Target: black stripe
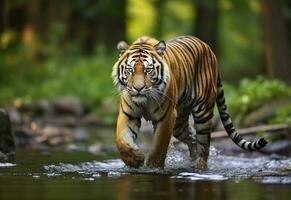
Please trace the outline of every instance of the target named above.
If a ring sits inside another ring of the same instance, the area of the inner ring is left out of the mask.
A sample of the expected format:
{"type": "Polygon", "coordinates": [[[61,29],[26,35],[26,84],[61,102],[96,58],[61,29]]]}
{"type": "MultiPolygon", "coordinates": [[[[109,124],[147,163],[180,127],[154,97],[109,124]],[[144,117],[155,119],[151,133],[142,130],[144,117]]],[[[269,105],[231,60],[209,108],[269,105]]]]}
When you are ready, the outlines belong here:
{"type": "Polygon", "coordinates": [[[168,104],[168,106],[165,112],[161,118],[155,121],[155,123],[158,123],[164,119],[168,113],[169,109],[171,105],[172,104],[168,104]]]}
{"type": "Polygon", "coordinates": [[[232,139],[234,143],[239,144],[239,143],[242,139],[243,138],[239,135],[237,134],[239,133],[235,132],[235,137],[233,138],[232,139]]]}
{"type": "Polygon", "coordinates": [[[205,117],[206,118],[200,119],[196,119],[195,117],[195,121],[194,119],[195,123],[200,123],[201,124],[205,123],[210,120],[213,116],[213,114],[210,115],[205,117]]]}
{"type": "Polygon", "coordinates": [[[198,140],[196,142],[202,146],[208,146],[208,144],[207,143],[203,143],[198,140]]]}
{"type": "Polygon", "coordinates": [[[154,115],[158,110],[159,112],[160,107],[158,104],[157,106],[153,112],[154,115]]]}
{"type": "Polygon", "coordinates": [[[122,75],[120,80],[120,74],[122,74],[123,68],[124,68],[122,64],[121,66],[118,66],[117,74],[119,82],[121,85],[126,86],[125,82],[122,80],[123,79],[123,75],[122,75]]]}
{"type": "MultiPolygon", "coordinates": [[[[160,85],[164,78],[164,66],[162,62],[160,62],[158,58],[154,55],[152,55],[153,57],[154,62],[155,60],[160,64],[161,68],[161,73],[160,71],[161,77],[156,84],[156,85],[160,85]]],[[[159,74],[159,72],[157,75],[158,78],[159,74]]],[[[156,66],[156,70],[159,70],[157,68],[156,66]]]]}
{"type": "Polygon", "coordinates": [[[183,101],[184,103],[185,98],[186,100],[187,95],[187,91],[185,90],[184,89],[178,101],[179,106],[183,101]]]}
{"type": "Polygon", "coordinates": [[[246,141],[244,140],[240,146],[244,149],[246,149],[245,146],[246,141]]]}
{"type": "Polygon", "coordinates": [[[203,130],[196,131],[198,132],[195,134],[200,135],[209,135],[211,133],[210,130],[210,129],[205,130],[207,129],[203,130]]]}
{"type": "Polygon", "coordinates": [[[124,110],[122,103],[119,105],[121,105],[121,109],[123,113],[127,116],[129,120],[135,120],[133,119],[138,120],[138,118],[134,116],[131,115],[124,110]]]}
{"type": "Polygon", "coordinates": [[[226,114],[222,114],[221,112],[220,117],[222,121],[222,122],[226,122],[230,119],[229,115],[225,113],[226,114]]]}
{"type": "Polygon", "coordinates": [[[230,130],[234,127],[232,123],[229,124],[224,126],[226,130],[230,130]]]}
{"type": "Polygon", "coordinates": [[[199,124],[203,124],[209,120],[213,117],[213,113],[211,112],[204,112],[198,116],[194,113],[194,122],[199,124]]]}
{"type": "Polygon", "coordinates": [[[134,139],[138,138],[137,137],[137,133],[129,126],[128,127],[130,130],[134,135],[134,139]]]}
{"type": "Polygon", "coordinates": [[[250,142],[248,146],[247,145],[248,150],[252,150],[252,142],[250,142]]]}
{"type": "Polygon", "coordinates": [[[256,141],[254,147],[256,150],[260,149],[260,144],[259,146],[258,141],[256,141]]]}
{"type": "Polygon", "coordinates": [[[138,54],[134,55],[131,55],[131,58],[135,58],[141,56],[138,54]]]}
{"type": "Polygon", "coordinates": [[[175,130],[176,130],[182,126],[183,125],[188,125],[188,115],[186,115],[182,117],[178,117],[175,124],[174,129],[175,130]]]}
{"type": "Polygon", "coordinates": [[[220,107],[221,107],[225,105],[225,99],[223,98],[221,98],[216,101],[219,108],[220,107]]]}
{"type": "Polygon", "coordinates": [[[178,138],[182,135],[185,135],[185,133],[187,137],[189,135],[189,131],[188,126],[186,126],[182,127],[182,129],[178,132],[176,131],[180,129],[175,128],[177,129],[174,129],[174,131],[173,136],[177,138],[178,138]]]}
{"type": "Polygon", "coordinates": [[[127,106],[133,111],[134,110],[130,104],[124,99],[126,98],[123,98],[124,101],[127,106]]]}
{"type": "Polygon", "coordinates": [[[160,62],[161,66],[161,73],[160,71],[161,75],[161,79],[163,80],[164,76],[164,66],[162,62],[160,62]]]}

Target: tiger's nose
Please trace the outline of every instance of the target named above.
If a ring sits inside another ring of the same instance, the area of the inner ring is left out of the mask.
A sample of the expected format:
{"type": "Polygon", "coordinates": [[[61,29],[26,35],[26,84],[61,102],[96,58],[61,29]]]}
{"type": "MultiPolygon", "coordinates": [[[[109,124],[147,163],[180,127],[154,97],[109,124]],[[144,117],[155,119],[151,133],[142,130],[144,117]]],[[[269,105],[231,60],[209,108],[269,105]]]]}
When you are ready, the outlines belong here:
{"type": "Polygon", "coordinates": [[[137,91],[138,92],[139,92],[143,89],[145,88],[145,78],[143,74],[141,73],[137,73],[139,74],[135,74],[133,77],[132,85],[133,89],[137,91]]]}
{"type": "Polygon", "coordinates": [[[146,85],[133,85],[133,88],[138,92],[139,92],[146,87],[144,86],[146,85]]]}

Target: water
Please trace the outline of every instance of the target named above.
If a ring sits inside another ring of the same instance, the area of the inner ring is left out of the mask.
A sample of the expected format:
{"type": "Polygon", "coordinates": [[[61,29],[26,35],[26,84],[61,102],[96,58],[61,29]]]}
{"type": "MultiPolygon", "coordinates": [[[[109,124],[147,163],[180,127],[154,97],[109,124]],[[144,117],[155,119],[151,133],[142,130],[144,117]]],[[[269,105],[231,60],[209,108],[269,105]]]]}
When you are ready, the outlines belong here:
{"type": "Polygon", "coordinates": [[[115,155],[96,156],[87,152],[72,152],[70,153],[59,150],[45,152],[41,151],[25,150],[19,149],[14,163],[0,163],[0,200],[13,199],[121,199],[204,199],[221,199],[225,200],[230,199],[249,199],[253,200],[260,199],[287,199],[291,194],[291,158],[269,157],[252,158],[224,156],[212,148],[209,165],[209,169],[203,172],[191,170],[191,163],[185,153],[186,152],[171,149],[168,157],[166,161],[166,166],[164,170],[155,170],[143,168],[139,169],[132,169],[124,166],[123,162],[115,155]]]}

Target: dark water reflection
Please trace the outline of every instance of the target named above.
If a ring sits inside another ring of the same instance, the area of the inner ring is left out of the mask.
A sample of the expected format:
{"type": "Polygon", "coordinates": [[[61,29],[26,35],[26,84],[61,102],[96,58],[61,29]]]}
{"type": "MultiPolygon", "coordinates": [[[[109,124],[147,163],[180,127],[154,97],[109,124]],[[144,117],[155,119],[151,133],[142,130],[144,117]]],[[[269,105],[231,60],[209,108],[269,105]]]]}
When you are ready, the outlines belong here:
{"type": "MultiPolygon", "coordinates": [[[[289,199],[291,192],[291,184],[281,184],[275,181],[263,181],[265,177],[274,178],[279,177],[284,179],[286,183],[290,180],[290,175],[279,176],[274,174],[270,175],[259,174],[259,176],[249,173],[258,170],[258,166],[254,165],[255,170],[243,171],[235,177],[235,173],[239,173],[241,169],[235,170],[236,165],[231,165],[231,157],[222,157],[229,165],[219,160],[212,159],[211,169],[202,173],[198,172],[196,173],[189,171],[187,164],[182,162],[184,158],[178,157],[168,160],[166,170],[160,171],[153,171],[145,169],[135,170],[124,167],[122,162],[118,159],[114,159],[117,155],[109,155],[97,157],[91,154],[82,152],[68,153],[60,151],[52,152],[44,152],[18,150],[16,161],[16,166],[5,166],[0,167],[0,200],[13,199],[118,199],[122,200],[135,199],[224,199],[234,199],[238,200],[243,199],[257,200],[262,199],[289,199]],[[218,162],[222,163],[220,169],[218,162]],[[227,166],[226,172],[222,170],[227,166]],[[247,176],[241,176],[248,172],[247,176]],[[219,169],[216,172],[215,167],[219,169]],[[234,173],[228,173],[233,170],[234,173]]],[[[279,170],[267,165],[268,169],[263,168],[264,171],[271,174],[272,170],[279,170]]],[[[284,159],[282,167],[288,167],[290,163],[288,159],[284,159]]],[[[242,157],[238,162],[247,162],[242,157]]]]}

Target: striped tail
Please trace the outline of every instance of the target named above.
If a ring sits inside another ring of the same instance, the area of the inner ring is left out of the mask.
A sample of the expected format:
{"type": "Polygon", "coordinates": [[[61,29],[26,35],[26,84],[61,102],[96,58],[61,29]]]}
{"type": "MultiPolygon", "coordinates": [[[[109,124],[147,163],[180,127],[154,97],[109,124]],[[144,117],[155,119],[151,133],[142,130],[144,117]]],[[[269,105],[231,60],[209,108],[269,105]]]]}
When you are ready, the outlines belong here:
{"type": "Polygon", "coordinates": [[[217,97],[216,101],[221,119],[225,129],[229,136],[233,141],[236,144],[243,149],[251,151],[258,150],[264,147],[267,143],[267,142],[264,138],[260,138],[257,140],[253,142],[248,141],[244,139],[243,139],[241,135],[239,135],[234,126],[229,114],[227,110],[227,105],[226,107],[224,92],[220,77],[218,78],[217,87],[217,97]]]}

